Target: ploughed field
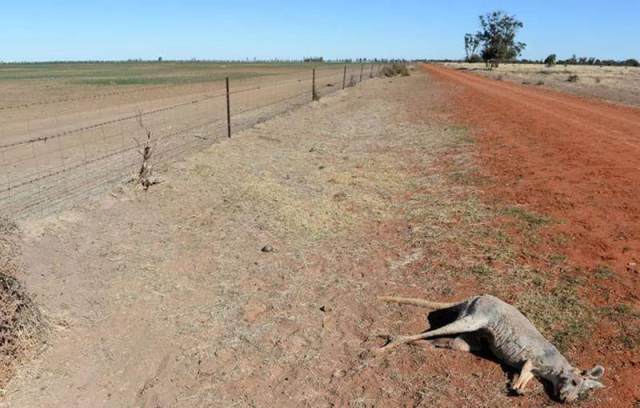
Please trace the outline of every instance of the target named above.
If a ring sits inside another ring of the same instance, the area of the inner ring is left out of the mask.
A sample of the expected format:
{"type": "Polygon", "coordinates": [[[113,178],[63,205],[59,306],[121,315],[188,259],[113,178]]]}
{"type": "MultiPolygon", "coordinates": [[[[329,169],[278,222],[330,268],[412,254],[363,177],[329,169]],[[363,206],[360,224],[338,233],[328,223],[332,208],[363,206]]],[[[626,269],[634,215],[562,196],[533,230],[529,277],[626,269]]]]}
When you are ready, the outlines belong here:
{"type": "Polygon", "coordinates": [[[357,82],[373,73],[373,66],[350,65],[345,76],[344,65],[318,64],[259,64],[188,62],[131,63],[89,63],[11,64],[0,65],[0,197],[0,209],[12,215],[45,212],[85,194],[89,190],[103,187],[133,175],[140,161],[139,151],[147,130],[151,130],[155,159],[166,159],[178,156],[226,136],[226,99],[225,78],[230,77],[233,130],[237,131],[311,100],[312,88],[312,69],[316,69],[317,92],[321,96],[341,88],[345,79],[357,82]]]}

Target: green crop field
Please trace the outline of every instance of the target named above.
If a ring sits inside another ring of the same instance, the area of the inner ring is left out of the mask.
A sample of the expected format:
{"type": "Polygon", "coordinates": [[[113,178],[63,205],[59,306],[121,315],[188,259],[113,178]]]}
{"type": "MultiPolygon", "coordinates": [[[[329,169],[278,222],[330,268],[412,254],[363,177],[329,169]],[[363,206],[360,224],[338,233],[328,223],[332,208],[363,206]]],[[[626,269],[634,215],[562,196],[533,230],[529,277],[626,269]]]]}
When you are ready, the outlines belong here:
{"type": "Polygon", "coordinates": [[[227,76],[237,79],[259,76],[289,73],[330,64],[278,63],[232,63],[210,62],[106,62],[104,63],[44,63],[0,64],[0,81],[38,80],[55,81],[63,81],[72,85],[140,85],[200,83],[220,80],[227,76]]]}

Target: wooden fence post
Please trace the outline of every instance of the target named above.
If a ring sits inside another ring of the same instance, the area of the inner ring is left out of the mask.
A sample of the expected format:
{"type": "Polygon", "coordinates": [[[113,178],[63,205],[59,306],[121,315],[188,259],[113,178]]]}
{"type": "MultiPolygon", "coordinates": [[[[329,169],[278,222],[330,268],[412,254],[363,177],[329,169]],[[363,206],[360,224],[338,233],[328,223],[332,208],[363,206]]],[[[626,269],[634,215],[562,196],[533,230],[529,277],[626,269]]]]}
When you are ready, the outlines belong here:
{"type": "Polygon", "coordinates": [[[344,66],[343,80],[342,89],[344,90],[346,86],[346,79],[347,69],[347,65],[344,66]]]}
{"type": "Polygon", "coordinates": [[[359,83],[360,81],[361,83],[363,79],[364,65],[365,64],[361,64],[360,79],[359,83]]]}
{"type": "Polygon", "coordinates": [[[226,94],[227,116],[227,128],[228,138],[231,138],[231,119],[230,98],[230,92],[229,77],[226,77],[226,94]]]}
{"type": "Polygon", "coordinates": [[[370,74],[369,76],[371,80],[374,77],[373,74],[374,65],[372,64],[370,67],[370,74]]]}
{"type": "Polygon", "coordinates": [[[312,78],[312,101],[318,101],[319,99],[316,89],[316,71],[317,70],[313,69],[312,78]]]}

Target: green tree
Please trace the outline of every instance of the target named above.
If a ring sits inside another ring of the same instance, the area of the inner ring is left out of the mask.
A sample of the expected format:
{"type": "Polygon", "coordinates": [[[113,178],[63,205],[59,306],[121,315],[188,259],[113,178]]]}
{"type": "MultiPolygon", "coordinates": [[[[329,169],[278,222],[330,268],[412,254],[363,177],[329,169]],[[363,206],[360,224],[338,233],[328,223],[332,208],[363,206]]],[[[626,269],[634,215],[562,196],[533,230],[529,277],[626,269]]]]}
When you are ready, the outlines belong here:
{"type": "Polygon", "coordinates": [[[557,58],[556,54],[551,54],[544,60],[544,64],[548,67],[556,66],[557,58]]]}
{"type": "Polygon", "coordinates": [[[638,60],[634,59],[629,59],[624,62],[624,65],[632,67],[640,67],[640,63],[638,60]]]}
{"type": "Polygon", "coordinates": [[[479,38],[475,35],[469,34],[465,34],[465,45],[466,61],[471,62],[474,60],[479,58],[476,53],[479,46],[480,46],[480,42],[479,38]]]}
{"type": "Polygon", "coordinates": [[[526,47],[525,43],[516,41],[516,36],[519,30],[524,26],[522,22],[517,20],[515,16],[508,15],[500,11],[496,11],[479,16],[481,29],[475,35],[469,34],[465,35],[465,45],[467,42],[467,38],[473,37],[482,47],[481,56],[484,61],[494,60],[498,62],[512,60],[518,57],[526,47]]]}

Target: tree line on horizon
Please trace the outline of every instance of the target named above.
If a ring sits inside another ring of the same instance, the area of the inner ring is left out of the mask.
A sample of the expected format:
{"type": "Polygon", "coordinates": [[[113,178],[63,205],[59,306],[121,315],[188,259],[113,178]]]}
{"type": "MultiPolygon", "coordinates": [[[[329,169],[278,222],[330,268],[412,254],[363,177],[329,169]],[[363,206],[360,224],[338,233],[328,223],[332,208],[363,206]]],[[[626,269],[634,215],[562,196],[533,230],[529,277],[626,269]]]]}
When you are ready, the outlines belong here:
{"type": "Polygon", "coordinates": [[[153,63],[157,64],[170,63],[217,63],[240,64],[271,64],[275,63],[284,64],[317,63],[322,63],[333,64],[340,63],[353,64],[357,63],[374,64],[405,63],[411,61],[407,59],[375,58],[358,58],[336,59],[326,59],[322,57],[307,57],[300,59],[233,59],[229,60],[219,59],[196,59],[168,60],[160,57],[156,59],[142,59],[110,60],[62,60],[40,61],[0,61],[0,65],[41,64],[121,64],[144,63],[153,63]]]}
{"type": "Polygon", "coordinates": [[[558,60],[556,54],[551,54],[544,60],[517,59],[525,48],[526,44],[515,39],[519,31],[525,24],[513,15],[509,15],[501,11],[493,11],[480,16],[480,29],[475,33],[468,33],[464,35],[465,62],[484,62],[496,67],[500,62],[521,63],[529,63],[544,64],[548,66],[558,65],[587,65],[610,66],[623,66],[640,67],[640,63],[637,59],[631,58],[625,60],[601,59],[590,57],[582,57],[578,58],[575,54],[570,58],[563,60],[558,60]]]}

